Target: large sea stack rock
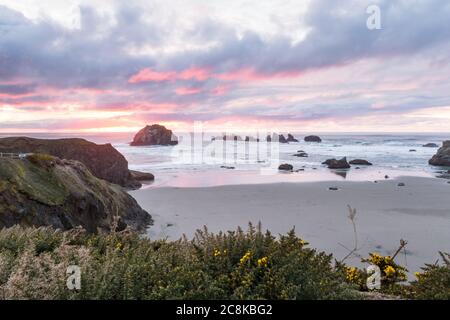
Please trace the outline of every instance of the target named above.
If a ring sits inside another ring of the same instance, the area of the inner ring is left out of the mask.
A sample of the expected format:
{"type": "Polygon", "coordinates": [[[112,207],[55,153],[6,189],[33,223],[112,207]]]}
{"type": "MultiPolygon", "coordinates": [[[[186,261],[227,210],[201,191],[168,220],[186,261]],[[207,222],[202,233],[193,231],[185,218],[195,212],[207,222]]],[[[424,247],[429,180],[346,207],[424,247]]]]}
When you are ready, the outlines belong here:
{"type": "Polygon", "coordinates": [[[268,135],[266,139],[267,142],[275,142],[284,143],[288,143],[287,139],[282,134],[280,135],[276,133],[273,133],[272,136],[268,135]]]}
{"type": "Polygon", "coordinates": [[[305,142],[314,142],[318,143],[322,142],[322,140],[319,136],[311,135],[310,136],[306,136],[304,139],[305,142]]]}
{"type": "Polygon", "coordinates": [[[351,167],[347,161],[346,157],[343,158],[339,160],[335,159],[329,159],[322,163],[327,165],[329,169],[347,169],[351,167]]]}
{"type": "Polygon", "coordinates": [[[289,133],[287,136],[287,142],[299,142],[293,135],[289,133]]]}
{"type": "Polygon", "coordinates": [[[27,226],[50,226],[64,230],[81,226],[89,232],[118,230],[122,230],[128,227],[137,231],[143,231],[152,221],[151,216],[139,206],[135,200],[119,186],[93,176],[86,166],[80,162],[72,160],[64,160],[48,155],[34,154],[28,156],[24,159],[13,159],[6,157],[0,158],[0,228],[16,225],[27,226]]]}
{"type": "Polygon", "coordinates": [[[442,147],[438,149],[437,153],[429,160],[429,164],[431,165],[440,166],[450,166],[450,140],[448,140],[443,142],[443,146],[442,147]]]}
{"type": "Polygon", "coordinates": [[[110,144],[99,145],[86,140],[77,138],[61,139],[38,139],[26,137],[10,137],[6,138],[0,138],[0,153],[39,153],[52,155],[62,159],[81,161],[90,171],[96,177],[124,187],[135,189],[141,187],[141,183],[133,179],[128,168],[128,163],[124,156],[120,153],[110,144]]]}
{"type": "Polygon", "coordinates": [[[172,131],[168,129],[161,125],[153,124],[153,125],[145,127],[138,132],[135,136],[133,140],[130,145],[133,146],[163,145],[164,146],[174,145],[178,144],[178,140],[176,136],[173,135],[172,131]]]}

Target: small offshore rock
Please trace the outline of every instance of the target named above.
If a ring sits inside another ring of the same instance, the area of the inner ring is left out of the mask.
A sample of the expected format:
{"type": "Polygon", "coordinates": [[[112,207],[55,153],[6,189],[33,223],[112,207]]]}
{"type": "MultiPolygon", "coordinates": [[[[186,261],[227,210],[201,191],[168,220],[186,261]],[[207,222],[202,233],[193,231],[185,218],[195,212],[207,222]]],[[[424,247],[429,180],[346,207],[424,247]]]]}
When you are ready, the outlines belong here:
{"type": "Polygon", "coordinates": [[[438,148],[439,146],[437,144],[433,143],[426,143],[428,144],[424,144],[423,147],[434,148],[438,148]]]}

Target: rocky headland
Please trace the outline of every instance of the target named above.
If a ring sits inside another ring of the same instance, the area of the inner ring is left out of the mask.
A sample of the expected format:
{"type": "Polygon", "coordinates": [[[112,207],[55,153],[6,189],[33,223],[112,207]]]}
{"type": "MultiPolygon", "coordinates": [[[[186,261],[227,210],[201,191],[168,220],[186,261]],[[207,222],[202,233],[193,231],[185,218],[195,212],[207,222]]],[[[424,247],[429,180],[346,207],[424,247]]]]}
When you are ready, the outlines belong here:
{"type": "Polygon", "coordinates": [[[139,206],[137,202],[118,185],[109,182],[95,177],[83,163],[72,160],[63,160],[49,155],[39,154],[33,154],[21,159],[15,159],[4,156],[0,158],[0,228],[16,225],[27,226],[49,226],[65,230],[80,226],[89,232],[122,230],[128,227],[137,231],[143,231],[152,221],[151,216],[139,206]]]}
{"type": "Polygon", "coordinates": [[[94,176],[130,189],[137,189],[141,187],[141,183],[135,177],[128,168],[128,163],[124,156],[120,153],[110,144],[105,144],[99,145],[81,138],[53,139],[40,139],[25,137],[8,137],[6,138],[0,138],[0,153],[35,153],[48,154],[63,159],[79,161],[85,165],[94,176]]]}

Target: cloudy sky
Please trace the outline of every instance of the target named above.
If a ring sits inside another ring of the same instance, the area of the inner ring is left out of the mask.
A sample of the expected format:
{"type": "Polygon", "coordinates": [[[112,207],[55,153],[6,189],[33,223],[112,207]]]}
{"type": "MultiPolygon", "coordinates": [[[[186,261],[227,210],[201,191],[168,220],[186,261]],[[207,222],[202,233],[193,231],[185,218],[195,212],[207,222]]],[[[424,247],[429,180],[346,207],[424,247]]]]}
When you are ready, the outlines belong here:
{"type": "Polygon", "coordinates": [[[134,131],[149,123],[162,123],[176,130],[191,129],[194,121],[203,121],[205,128],[217,129],[236,128],[241,130],[253,128],[316,132],[332,131],[409,132],[450,132],[450,2],[446,0],[372,0],[331,1],[327,0],[141,0],[114,1],[92,0],[0,0],[0,132],[66,131],[134,131]],[[381,30],[369,30],[365,24],[369,16],[365,10],[374,3],[381,9],[381,30]]]}

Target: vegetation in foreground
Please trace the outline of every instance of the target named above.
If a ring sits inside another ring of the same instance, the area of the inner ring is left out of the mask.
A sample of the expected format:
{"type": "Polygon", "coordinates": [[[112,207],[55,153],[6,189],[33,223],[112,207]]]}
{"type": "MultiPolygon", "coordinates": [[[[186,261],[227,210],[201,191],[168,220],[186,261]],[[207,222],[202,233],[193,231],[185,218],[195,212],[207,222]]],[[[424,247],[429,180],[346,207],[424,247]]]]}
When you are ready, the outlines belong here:
{"type": "MultiPolygon", "coordinates": [[[[336,263],[331,256],[311,248],[293,232],[278,238],[251,226],[247,232],[241,230],[213,235],[206,230],[198,231],[194,240],[164,241],[153,241],[141,238],[135,233],[127,231],[104,234],[90,234],[78,229],[63,232],[49,228],[26,228],[16,227],[0,230],[0,299],[362,299],[366,274],[361,270],[336,263]],[[67,268],[71,265],[78,265],[81,271],[81,289],[69,290],[67,286],[67,268]]],[[[370,256],[386,266],[383,271],[383,287],[386,293],[394,293],[408,298],[429,299],[450,299],[450,264],[447,256],[443,254],[444,265],[427,265],[416,281],[406,285],[401,285],[403,269],[380,256],[370,256]]]]}

